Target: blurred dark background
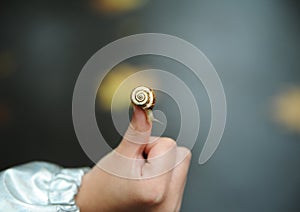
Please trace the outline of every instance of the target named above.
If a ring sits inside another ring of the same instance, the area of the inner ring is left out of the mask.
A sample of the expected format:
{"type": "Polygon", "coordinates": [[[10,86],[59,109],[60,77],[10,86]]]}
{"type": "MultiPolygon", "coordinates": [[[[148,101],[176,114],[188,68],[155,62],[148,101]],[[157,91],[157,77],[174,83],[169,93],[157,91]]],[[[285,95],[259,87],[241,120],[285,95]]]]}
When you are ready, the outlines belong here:
{"type": "MultiPolygon", "coordinates": [[[[11,0],[0,2],[0,169],[35,160],[43,160],[69,167],[88,166],[93,165],[78,143],[72,124],[72,97],[74,85],[82,67],[95,52],[108,43],[127,35],[148,32],[156,32],[174,35],[187,40],[203,51],[215,67],[223,83],[227,98],[228,116],[225,132],[218,150],[206,164],[200,166],[197,162],[209,124],[209,104],[202,87],[195,82],[193,76],[187,77],[183,76],[186,81],[191,83],[194,91],[199,93],[197,101],[203,103],[204,117],[202,121],[204,130],[200,131],[199,140],[193,150],[193,158],[181,211],[206,211],[210,212],[229,211],[290,211],[300,211],[300,41],[300,2],[288,0],[254,0],[250,1],[238,0],[189,0],[185,1],[167,0],[84,0],[63,1],[59,0],[39,0],[17,1],[11,0]]],[[[96,104],[97,119],[102,123],[104,134],[116,145],[120,137],[111,126],[110,113],[103,105],[96,104]]],[[[144,59],[148,66],[157,66],[163,69],[179,69],[183,67],[156,59],[144,59]]],[[[127,65],[121,67],[127,74],[140,63],[136,61],[127,61],[127,65]]],[[[170,128],[167,134],[175,138],[177,130],[170,128]]],[[[162,111],[169,104],[167,100],[161,104],[162,111]]],[[[100,93],[99,101],[105,101],[100,93]]]]}

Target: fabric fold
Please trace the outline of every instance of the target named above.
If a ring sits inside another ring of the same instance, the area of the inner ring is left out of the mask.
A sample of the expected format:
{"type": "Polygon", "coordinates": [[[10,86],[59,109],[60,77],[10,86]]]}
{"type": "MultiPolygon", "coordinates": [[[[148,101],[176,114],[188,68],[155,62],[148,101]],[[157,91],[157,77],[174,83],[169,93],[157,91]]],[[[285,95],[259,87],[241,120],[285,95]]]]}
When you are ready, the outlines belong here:
{"type": "Polygon", "coordinates": [[[10,168],[1,172],[0,175],[0,208],[6,211],[29,211],[74,212],[80,211],[79,210],[75,203],[75,197],[81,184],[81,180],[83,176],[90,168],[81,168],[67,169],[51,163],[43,162],[32,162],[22,165],[10,168]]]}

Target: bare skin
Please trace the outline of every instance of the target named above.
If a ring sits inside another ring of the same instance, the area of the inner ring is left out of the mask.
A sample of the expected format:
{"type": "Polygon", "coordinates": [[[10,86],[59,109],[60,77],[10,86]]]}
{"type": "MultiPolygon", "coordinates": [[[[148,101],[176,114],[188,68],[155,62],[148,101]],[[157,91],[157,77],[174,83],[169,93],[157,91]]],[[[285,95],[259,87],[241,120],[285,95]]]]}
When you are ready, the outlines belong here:
{"type": "MultiPolygon", "coordinates": [[[[180,211],[181,204],[186,180],[191,158],[191,154],[189,150],[187,155],[183,161],[173,169],[164,174],[152,178],[139,180],[126,179],[109,174],[96,166],[83,177],[82,184],[76,197],[76,203],[82,212],[117,211],[150,211],[167,212],[180,211]]],[[[172,148],[184,148],[182,147],[176,147],[176,142],[169,138],[160,137],[154,142],[150,144],[138,144],[130,142],[124,138],[116,149],[117,152],[127,157],[142,159],[146,157],[149,159],[162,155],[172,148]]],[[[135,108],[131,123],[135,130],[142,132],[150,130],[152,126],[147,120],[145,112],[139,108],[135,108]]],[[[147,164],[147,169],[151,170],[153,164],[147,164]]]]}

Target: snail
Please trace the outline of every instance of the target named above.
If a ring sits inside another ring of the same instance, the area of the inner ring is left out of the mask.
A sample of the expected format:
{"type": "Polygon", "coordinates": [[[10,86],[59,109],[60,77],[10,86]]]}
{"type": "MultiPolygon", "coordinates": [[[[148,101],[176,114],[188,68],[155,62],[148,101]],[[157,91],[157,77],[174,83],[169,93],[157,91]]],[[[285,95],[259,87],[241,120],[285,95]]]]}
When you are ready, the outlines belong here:
{"type": "Polygon", "coordinates": [[[155,94],[153,90],[144,86],[141,86],[134,88],[132,92],[131,93],[131,100],[133,104],[143,109],[144,110],[148,110],[153,108],[155,104],[155,94]]]}
{"type": "Polygon", "coordinates": [[[153,90],[153,89],[143,86],[139,86],[139,87],[134,88],[131,93],[131,102],[135,105],[141,108],[146,111],[148,121],[156,121],[161,122],[154,118],[152,110],[155,105],[156,97],[155,93],[153,90]]]}

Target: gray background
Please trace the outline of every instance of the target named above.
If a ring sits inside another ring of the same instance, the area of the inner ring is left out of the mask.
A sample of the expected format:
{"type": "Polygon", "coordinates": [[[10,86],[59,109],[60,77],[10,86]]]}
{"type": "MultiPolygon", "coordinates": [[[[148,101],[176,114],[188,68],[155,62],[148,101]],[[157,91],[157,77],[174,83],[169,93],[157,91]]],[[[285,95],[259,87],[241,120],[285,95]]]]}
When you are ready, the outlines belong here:
{"type": "MultiPolygon", "coordinates": [[[[300,145],[299,134],[290,132],[273,122],[270,113],[273,98],[287,85],[300,85],[300,42],[300,27],[299,23],[300,7],[298,1],[285,0],[217,1],[213,0],[197,1],[151,0],[139,9],[122,14],[106,15],[92,10],[87,1],[35,1],[1,1],[0,12],[0,53],[8,53],[12,72],[6,75],[7,60],[0,60],[0,168],[4,169],[10,166],[34,160],[45,160],[72,167],[93,165],[81,149],[78,143],[73,129],[71,112],[72,94],[76,79],[83,65],[95,52],[108,43],[129,34],[149,32],[167,33],[185,39],[203,51],[214,65],[223,83],[227,98],[228,116],[225,132],[219,148],[211,159],[205,164],[200,166],[197,162],[209,126],[210,114],[208,99],[202,86],[190,75],[183,74],[184,67],[168,59],[148,56],[128,60],[133,64],[146,64],[152,68],[158,68],[171,71],[179,76],[189,84],[196,95],[202,117],[199,141],[193,150],[193,158],[184,197],[182,211],[206,211],[210,212],[231,211],[300,211],[300,145]]],[[[178,107],[169,105],[175,103],[165,97],[156,108],[166,111],[169,125],[165,134],[175,138],[179,126],[178,107]]],[[[97,108],[97,118],[101,129],[114,147],[120,138],[112,127],[109,113],[97,108]]]]}

